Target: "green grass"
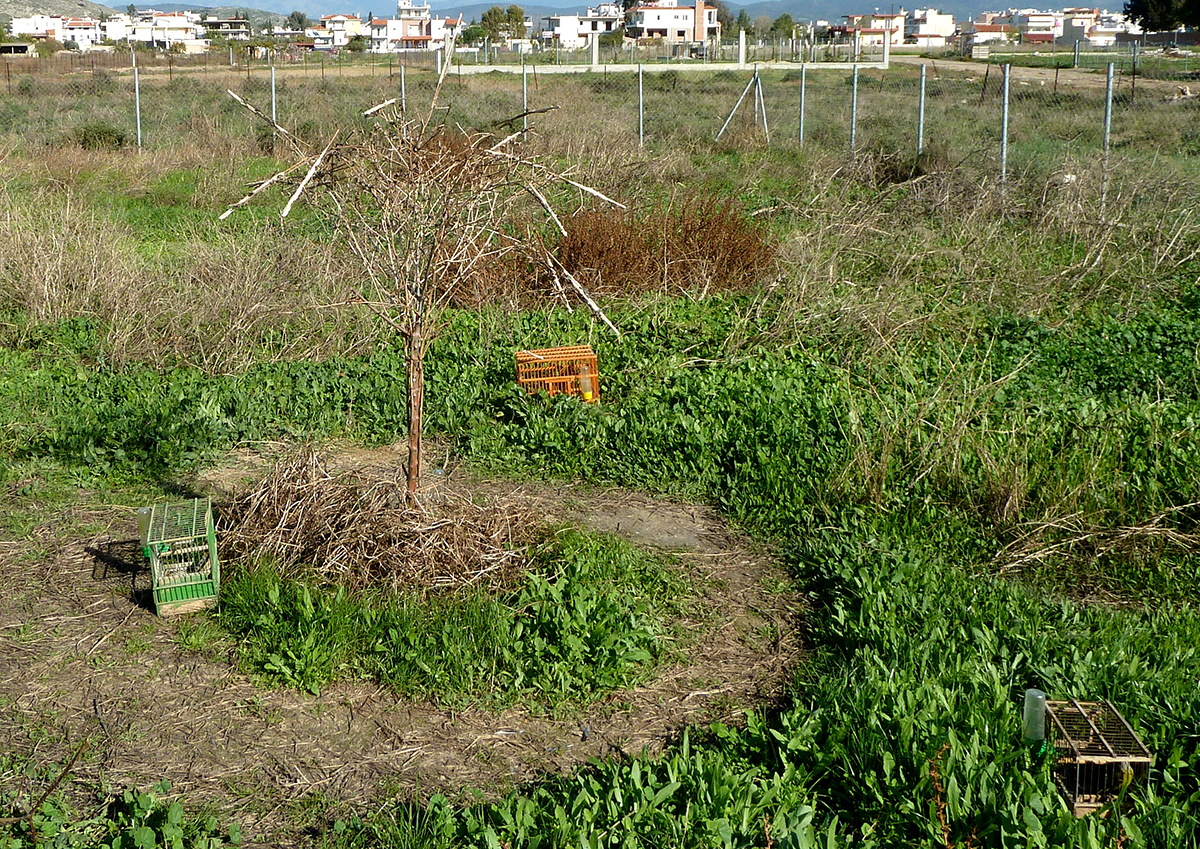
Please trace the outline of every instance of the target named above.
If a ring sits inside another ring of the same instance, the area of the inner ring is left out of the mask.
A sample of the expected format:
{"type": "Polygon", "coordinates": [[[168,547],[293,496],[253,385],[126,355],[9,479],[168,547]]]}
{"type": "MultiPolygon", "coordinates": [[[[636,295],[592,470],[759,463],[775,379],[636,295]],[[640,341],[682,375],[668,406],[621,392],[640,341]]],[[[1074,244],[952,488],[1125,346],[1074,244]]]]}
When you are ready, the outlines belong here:
{"type": "Polygon", "coordinates": [[[220,602],[219,621],[237,639],[240,662],[251,671],[313,692],[341,678],[370,678],[404,695],[433,697],[447,702],[480,701],[497,707],[520,701],[552,709],[586,704],[616,689],[644,680],[677,643],[670,622],[690,593],[683,579],[658,560],[612,537],[562,531],[547,536],[535,549],[533,568],[518,587],[499,595],[470,590],[432,596],[380,594],[360,596],[341,589],[282,579],[268,564],[245,565],[228,571],[220,602]]]}
{"type": "Polygon", "coordinates": [[[218,817],[208,810],[187,810],[181,802],[170,798],[171,782],[162,780],[147,792],[130,786],[86,810],[78,810],[58,791],[47,796],[63,766],[45,767],[6,755],[0,759],[0,775],[6,779],[0,783],[0,815],[20,821],[0,824],[0,841],[8,849],[53,845],[65,849],[123,849],[127,847],[192,847],[196,849],[217,849],[241,845],[240,827],[234,822],[224,829],[218,817]]]}
{"type": "MultiPolygon", "coordinates": [[[[759,149],[742,128],[714,153],[715,110],[695,110],[697,101],[730,107],[744,81],[734,77],[661,77],[651,88],[656,175],[646,178],[649,197],[670,194],[672,182],[702,183],[763,212],[781,242],[781,274],[770,290],[711,298],[696,292],[606,304],[623,338],[600,333],[587,315],[556,310],[451,312],[427,362],[427,425],[482,473],[617,484],[706,500],[753,534],[778,544],[812,606],[806,655],[787,699],[736,727],[689,729],[659,758],[599,761],[477,807],[398,799],[328,823],[327,846],[740,846],[943,845],[1191,847],[1200,839],[1197,552],[1200,450],[1200,297],[1197,293],[1194,134],[1159,100],[1119,112],[1107,210],[1099,212],[1097,100],[1023,91],[1014,111],[1010,184],[1002,201],[992,188],[998,113],[994,84],[931,80],[930,151],[921,163],[911,156],[913,75],[860,76],[862,157],[846,159],[848,76],[810,75],[811,147],[759,149]],[[1075,820],[1019,741],[1020,695],[1034,685],[1057,697],[1112,698],[1156,752],[1150,780],[1107,816],[1075,820]],[[512,384],[512,350],[588,340],[598,349],[604,405],[524,396],[512,384]]],[[[109,500],[163,489],[234,445],[251,440],[337,437],[388,444],[404,426],[403,361],[395,342],[361,324],[299,320],[311,291],[283,304],[264,298],[163,312],[136,309],[158,332],[135,339],[111,304],[76,296],[43,313],[16,294],[33,259],[1,279],[0,486],[11,487],[5,533],[27,535],[35,511],[69,506],[75,484],[94,486],[109,500]],[[274,304],[269,332],[229,333],[249,304],[274,304]],[[369,348],[307,347],[346,337],[370,338],[369,348]]],[[[245,670],[313,691],[345,678],[370,678],[403,694],[567,710],[646,677],[672,648],[671,608],[689,593],[663,565],[607,538],[567,534],[549,538],[526,582],[501,595],[356,596],[311,582],[283,581],[269,564],[229,564],[219,617],[245,670]]],[[[130,256],[147,282],[229,279],[225,266],[181,262],[248,242],[258,257],[280,256],[263,275],[281,280],[293,253],[324,240],[315,218],[280,230],[263,213],[218,236],[200,226],[249,179],[271,173],[249,121],[199,80],[176,83],[199,107],[189,113],[162,93],[162,133],[134,176],[113,156],[50,154],[45,173],[26,168],[14,177],[9,217],[79,253],[111,224],[116,248],[97,259],[97,299],[130,256]],[[192,143],[254,156],[220,180],[200,157],[171,152],[192,143]],[[71,217],[80,209],[101,212],[98,225],[71,217]],[[78,194],[68,204],[53,179],[78,194]]],[[[316,138],[395,82],[341,83],[288,80],[290,102],[311,105],[302,130],[316,138]]],[[[569,100],[583,85],[611,106],[618,148],[636,125],[620,91],[597,78],[540,80],[539,98],[569,100]]],[[[455,114],[478,126],[512,101],[510,80],[453,82],[455,114]]],[[[53,97],[1,105],[24,146],[61,142],[53,97]]],[[[210,653],[229,650],[209,619],[177,628],[181,648],[210,653]]],[[[768,80],[767,113],[791,121],[799,101],[796,81],[768,80]]],[[[117,94],[80,101],[80,123],[122,106],[117,94]]],[[[628,180],[640,166],[622,170],[598,151],[595,172],[628,180]]],[[[48,266],[37,282],[88,283],[48,266]]],[[[409,98],[428,88],[414,73],[409,98]]]]}

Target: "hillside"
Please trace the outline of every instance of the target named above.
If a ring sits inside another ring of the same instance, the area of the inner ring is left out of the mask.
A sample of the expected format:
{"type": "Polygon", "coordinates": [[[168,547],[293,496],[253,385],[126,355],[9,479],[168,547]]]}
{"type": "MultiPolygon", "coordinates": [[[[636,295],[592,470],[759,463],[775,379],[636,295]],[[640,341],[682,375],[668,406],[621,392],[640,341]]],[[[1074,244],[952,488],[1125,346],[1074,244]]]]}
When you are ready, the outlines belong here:
{"type": "Polygon", "coordinates": [[[76,16],[112,14],[112,9],[89,0],[0,0],[0,20],[15,17],[25,17],[39,13],[76,16]]]}

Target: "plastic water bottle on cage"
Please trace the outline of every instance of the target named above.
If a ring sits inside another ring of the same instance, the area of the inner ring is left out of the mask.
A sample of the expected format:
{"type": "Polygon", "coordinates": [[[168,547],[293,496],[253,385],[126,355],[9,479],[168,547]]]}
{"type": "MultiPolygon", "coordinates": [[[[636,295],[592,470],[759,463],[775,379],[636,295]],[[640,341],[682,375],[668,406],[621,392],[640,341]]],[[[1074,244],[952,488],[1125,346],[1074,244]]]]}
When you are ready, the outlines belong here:
{"type": "Polygon", "coordinates": [[[1023,739],[1028,746],[1039,747],[1045,741],[1046,695],[1041,689],[1026,689],[1023,716],[1023,739]]]}
{"type": "Polygon", "coordinates": [[[590,367],[587,363],[581,363],[578,370],[579,378],[579,387],[581,395],[585,402],[591,402],[594,396],[594,383],[590,367]]]}

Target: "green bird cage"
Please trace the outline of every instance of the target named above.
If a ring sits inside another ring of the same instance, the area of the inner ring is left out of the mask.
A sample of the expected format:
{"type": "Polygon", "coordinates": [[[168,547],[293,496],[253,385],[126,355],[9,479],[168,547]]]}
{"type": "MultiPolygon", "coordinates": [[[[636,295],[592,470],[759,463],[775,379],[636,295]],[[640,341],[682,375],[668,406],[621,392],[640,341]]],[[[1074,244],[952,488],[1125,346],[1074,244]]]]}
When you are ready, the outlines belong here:
{"type": "Polygon", "coordinates": [[[217,554],[215,530],[210,499],[200,498],[189,501],[140,508],[137,512],[143,550],[150,562],[152,579],[152,593],[157,613],[162,616],[179,615],[214,605],[219,590],[219,564],[217,554]]]}

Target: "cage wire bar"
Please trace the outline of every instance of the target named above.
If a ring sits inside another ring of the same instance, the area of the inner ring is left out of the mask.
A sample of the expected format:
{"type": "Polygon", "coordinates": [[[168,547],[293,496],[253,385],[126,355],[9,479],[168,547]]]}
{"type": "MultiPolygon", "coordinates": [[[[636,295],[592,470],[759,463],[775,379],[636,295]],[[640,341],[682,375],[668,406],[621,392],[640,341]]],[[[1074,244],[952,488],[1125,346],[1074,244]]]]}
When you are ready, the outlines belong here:
{"type": "Polygon", "coordinates": [[[1046,723],[1047,739],[1055,752],[1054,777],[1056,785],[1077,817],[1086,816],[1118,798],[1132,786],[1145,782],[1154,759],[1152,754],[1123,716],[1107,700],[1083,702],[1073,699],[1046,701],[1046,723]]]}

